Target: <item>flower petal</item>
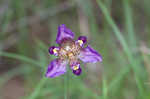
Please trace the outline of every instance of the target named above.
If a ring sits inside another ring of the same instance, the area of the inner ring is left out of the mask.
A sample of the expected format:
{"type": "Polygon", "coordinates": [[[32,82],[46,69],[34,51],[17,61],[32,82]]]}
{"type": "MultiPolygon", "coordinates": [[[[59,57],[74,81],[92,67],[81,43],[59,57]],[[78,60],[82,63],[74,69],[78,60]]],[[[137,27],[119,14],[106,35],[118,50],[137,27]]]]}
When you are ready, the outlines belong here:
{"type": "Polygon", "coordinates": [[[76,67],[80,67],[80,62],[79,61],[75,59],[76,60],[71,60],[69,63],[70,66],[73,71],[74,69],[74,65],[76,67]]]}
{"type": "Polygon", "coordinates": [[[80,64],[78,60],[74,60],[70,62],[70,65],[73,73],[78,76],[82,73],[82,68],[81,70],[80,64]]]}
{"type": "Polygon", "coordinates": [[[56,59],[52,61],[51,62],[48,66],[48,68],[45,76],[48,77],[53,78],[61,75],[65,73],[66,72],[66,68],[67,62],[65,61],[63,61],[59,59],[56,59]]]}
{"type": "Polygon", "coordinates": [[[82,70],[80,66],[79,69],[71,71],[76,75],[79,76],[82,72],[82,70]]]}
{"type": "Polygon", "coordinates": [[[58,27],[58,32],[56,40],[56,41],[59,45],[64,38],[69,38],[73,39],[74,37],[74,33],[63,24],[58,27]]]}
{"type": "Polygon", "coordinates": [[[53,55],[58,56],[58,51],[61,49],[59,47],[51,46],[52,47],[48,47],[50,48],[48,49],[50,54],[53,55]]]}
{"type": "Polygon", "coordinates": [[[77,41],[76,39],[76,43],[78,43],[82,48],[87,42],[87,37],[85,36],[80,36],[79,36],[77,41]]]}
{"type": "Polygon", "coordinates": [[[78,58],[84,62],[89,63],[87,62],[94,63],[95,63],[99,61],[101,62],[102,60],[102,56],[92,48],[90,48],[92,47],[88,45],[88,46],[81,51],[78,57],[80,57],[78,58]]]}

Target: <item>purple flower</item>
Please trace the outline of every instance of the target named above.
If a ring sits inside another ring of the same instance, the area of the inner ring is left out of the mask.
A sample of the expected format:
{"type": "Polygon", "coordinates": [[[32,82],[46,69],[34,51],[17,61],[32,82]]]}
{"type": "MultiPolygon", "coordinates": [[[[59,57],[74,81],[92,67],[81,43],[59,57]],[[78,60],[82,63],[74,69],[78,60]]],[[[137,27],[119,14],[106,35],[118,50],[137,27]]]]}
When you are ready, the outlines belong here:
{"type": "Polygon", "coordinates": [[[95,63],[99,61],[100,63],[102,60],[102,56],[89,45],[86,48],[85,45],[87,42],[87,38],[84,36],[82,36],[78,37],[78,40],[73,40],[74,38],[74,33],[63,24],[58,27],[58,32],[56,40],[56,43],[60,45],[58,46],[60,47],[52,46],[49,48],[49,53],[58,57],[57,59],[52,60],[48,66],[47,72],[46,73],[46,77],[54,78],[55,77],[59,76],[63,74],[67,71],[66,68],[67,64],[71,65],[70,66],[70,68],[74,74],[78,76],[79,75],[82,73],[82,69],[81,68],[79,59],[84,62],[87,63],[95,63]]]}

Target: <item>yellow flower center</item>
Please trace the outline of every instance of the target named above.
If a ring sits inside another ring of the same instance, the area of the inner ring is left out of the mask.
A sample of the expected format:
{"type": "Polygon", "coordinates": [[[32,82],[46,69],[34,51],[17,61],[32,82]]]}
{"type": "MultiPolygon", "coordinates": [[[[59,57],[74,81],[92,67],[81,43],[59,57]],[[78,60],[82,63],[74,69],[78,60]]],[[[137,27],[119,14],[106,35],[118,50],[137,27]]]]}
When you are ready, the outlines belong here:
{"type": "MultiPolygon", "coordinates": [[[[59,57],[63,59],[69,59],[69,61],[70,61],[76,58],[76,56],[80,53],[81,47],[80,45],[75,43],[75,41],[71,40],[65,40],[61,43],[61,47],[58,53],[59,57]]],[[[80,41],[81,43],[83,42],[81,41],[80,41]]]]}
{"type": "Polygon", "coordinates": [[[74,56],[73,53],[69,53],[68,55],[69,57],[73,57],[74,56]]]}

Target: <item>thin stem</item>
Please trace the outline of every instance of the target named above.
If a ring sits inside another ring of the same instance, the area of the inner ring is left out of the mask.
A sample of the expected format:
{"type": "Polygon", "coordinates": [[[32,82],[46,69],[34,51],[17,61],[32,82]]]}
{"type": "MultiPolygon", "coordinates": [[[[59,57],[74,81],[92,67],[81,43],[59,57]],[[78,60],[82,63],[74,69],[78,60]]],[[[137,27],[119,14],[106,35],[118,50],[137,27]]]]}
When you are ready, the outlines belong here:
{"type": "Polygon", "coordinates": [[[107,82],[105,78],[105,76],[102,78],[104,78],[103,81],[103,99],[108,99],[108,91],[107,82]]]}
{"type": "Polygon", "coordinates": [[[69,99],[69,74],[68,69],[67,67],[67,71],[64,77],[64,99],[69,99]]]}
{"type": "Polygon", "coordinates": [[[133,21],[132,16],[132,9],[131,8],[128,0],[123,0],[124,11],[125,13],[124,12],[125,19],[125,23],[128,34],[129,42],[131,43],[130,46],[132,46],[134,48],[135,47],[136,49],[136,42],[134,28],[133,24],[134,26],[132,19],[133,21]]]}
{"type": "Polygon", "coordinates": [[[41,87],[42,89],[48,79],[44,76],[43,77],[38,84],[34,90],[32,94],[31,92],[31,95],[29,95],[28,99],[36,99],[38,96],[41,90],[41,87]]]}

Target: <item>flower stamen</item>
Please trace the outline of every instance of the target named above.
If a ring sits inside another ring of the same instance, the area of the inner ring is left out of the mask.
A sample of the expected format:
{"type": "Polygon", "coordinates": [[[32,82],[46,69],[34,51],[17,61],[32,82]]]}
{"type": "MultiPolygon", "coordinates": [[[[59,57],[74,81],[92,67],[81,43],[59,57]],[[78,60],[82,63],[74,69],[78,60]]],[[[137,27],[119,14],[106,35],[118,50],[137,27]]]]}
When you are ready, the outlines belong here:
{"type": "Polygon", "coordinates": [[[82,40],[78,40],[79,45],[82,46],[83,45],[83,41],[82,40]]]}
{"type": "Polygon", "coordinates": [[[75,55],[73,53],[69,53],[68,55],[69,57],[73,57],[75,55]]]}
{"type": "Polygon", "coordinates": [[[65,49],[67,51],[69,51],[71,49],[70,46],[66,46],[65,49]]]}
{"type": "Polygon", "coordinates": [[[51,46],[49,49],[49,53],[52,55],[58,56],[58,55],[60,48],[59,47],[51,46]]]}
{"type": "Polygon", "coordinates": [[[56,48],[54,48],[53,51],[54,54],[57,54],[58,53],[58,49],[56,48]]]}
{"type": "Polygon", "coordinates": [[[79,66],[77,65],[75,66],[73,66],[73,70],[78,70],[79,68],[79,66]]]}

